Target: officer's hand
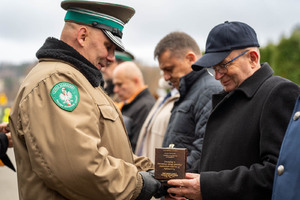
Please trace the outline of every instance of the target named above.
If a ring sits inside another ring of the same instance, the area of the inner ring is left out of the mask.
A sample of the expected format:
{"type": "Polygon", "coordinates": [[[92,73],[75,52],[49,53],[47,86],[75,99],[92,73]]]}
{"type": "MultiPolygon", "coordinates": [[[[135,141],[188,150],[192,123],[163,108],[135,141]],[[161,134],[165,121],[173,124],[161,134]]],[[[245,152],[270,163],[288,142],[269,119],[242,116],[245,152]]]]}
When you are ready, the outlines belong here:
{"type": "Polygon", "coordinates": [[[137,199],[138,200],[150,200],[154,195],[157,199],[158,198],[162,196],[162,192],[161,190],[163,189],[162,185],[159,181],[154,178],[154,172],[152,169],[151,171],[145,172],[146,171],[139,172],[142,177],[143,181],[143,186],[140,194],[137,199]]]}

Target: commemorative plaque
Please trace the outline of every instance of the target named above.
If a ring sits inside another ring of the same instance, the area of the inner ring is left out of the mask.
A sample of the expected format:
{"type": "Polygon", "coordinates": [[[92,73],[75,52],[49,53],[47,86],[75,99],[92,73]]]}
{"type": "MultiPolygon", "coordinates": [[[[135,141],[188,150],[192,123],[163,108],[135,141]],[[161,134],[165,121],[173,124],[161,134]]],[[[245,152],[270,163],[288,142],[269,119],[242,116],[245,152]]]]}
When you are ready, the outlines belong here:
{"type": "Polygon", "coordinates": [[[156,179],[162,182],[166,182],[170,179],[181,179],[185,178],[186,169],[186,165],[187,149],[185,148],[175,148],[171,145],[170,144],[169,148],[155,148],[155,179],[156,179]]]}

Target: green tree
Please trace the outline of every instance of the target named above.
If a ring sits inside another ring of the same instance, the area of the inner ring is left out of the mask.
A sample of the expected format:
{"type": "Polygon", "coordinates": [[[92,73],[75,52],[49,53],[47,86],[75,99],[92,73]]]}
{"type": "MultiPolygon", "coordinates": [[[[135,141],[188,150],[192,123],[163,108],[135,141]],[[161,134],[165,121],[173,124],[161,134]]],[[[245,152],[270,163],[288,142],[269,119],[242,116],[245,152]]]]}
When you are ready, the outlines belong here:
{"type": "Polygon", "coordinates": [[[275,74],[286,78],[300,85],[300,25],[297,25],[289,38],[283,36],[280,41],[278,45],[269,44],[265,47],[261,48],[261,61],[270,63],[275,72],[275,74]]]}

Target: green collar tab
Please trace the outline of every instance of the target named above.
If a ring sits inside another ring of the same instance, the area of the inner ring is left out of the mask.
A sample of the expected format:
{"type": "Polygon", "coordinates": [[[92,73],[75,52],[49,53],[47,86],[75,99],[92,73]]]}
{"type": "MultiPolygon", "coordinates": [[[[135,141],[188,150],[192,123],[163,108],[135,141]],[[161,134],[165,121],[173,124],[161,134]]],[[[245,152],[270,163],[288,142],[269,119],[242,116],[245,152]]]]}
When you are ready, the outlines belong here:
{"type": "Polygon", "coordinates": [[[61,109],[72,112],[77,106],[79,102],[79,94],[78,89],[74,84],[67,82],[60,82],[53,86],[50,93],[52,99],[58,107],[59,106],[61,109]]]}

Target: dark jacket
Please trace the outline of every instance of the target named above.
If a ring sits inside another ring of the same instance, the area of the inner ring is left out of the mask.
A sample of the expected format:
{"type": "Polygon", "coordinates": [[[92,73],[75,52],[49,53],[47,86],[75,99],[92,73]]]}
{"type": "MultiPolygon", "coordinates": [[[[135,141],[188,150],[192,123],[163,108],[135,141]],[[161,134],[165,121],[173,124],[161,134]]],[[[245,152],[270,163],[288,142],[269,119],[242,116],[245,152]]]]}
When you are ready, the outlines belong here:
{"type": "Polygon", "coordinates": [[[273,188],[273,193],[272,200],[296,200],[300,199],[300,172],[299,168],[300,164],[300,136],[299,132],[300,128],[300,96],[299,96],[292,116],[288,127],[282,144],[278,161],[276,168],[274,181],[273,188]]]}
{"type": "Polygon", "coordinates": [[[171,144],[175,144],[175,148],[188,148],[187,167],[189,169],[194,161],[200,159],[201,153],[203,136],[207,120],[211,111],[211,99],[212,95],[221,91],[222,87],[218,81],[208,74],[206,70],[202,70],[197,72],[193,71],[181,78],[179,88],[180,98],[175,102],[169,122],[163,143],[163,147],[167,147],[171,144]]]}
{"type": "Polygon", "coordinates": [[[274,172],[280,148],[296,99],[300,92],[299,86],[290,81],[280,77],[272,77],[273,71],[266,62],[262,67],[240,85],[240,87],[229,93],[223,93],[213,96],[213,110],[208,120],[203,144],[203,148],[199,172],[201,173],[200,181],[203,200],[208,200],[212,199],[217,200],[258,200],[271,199],[274,172]]]}
{"type": "Polygon", "coordinates": [[[9,142],[7,137],[6,134],[1,132],[0,135],[0,159],[3,163],[5,165],[14,171],[15,171],[14,165],[13,165],[8,156],[6,153],[9,145],[9,142]]]}
{"type": "Polygon", "coordinates": [[[127,129],[129,126],[131,130],[128,130],[128,134],[132,147],[134,153],[135,149],[140,130],[148,114],[155,102],[155,98],[151,95],[150,91],[146,88],[146,89],[142,90],[135,98],[134,100],[127,104],[124,104],[121,111],[124,117],[125,116],[129,118],[129,119],[124,122],[128,122],[131,124],[126,124],[127,129]]]}
{"type": "Polygon", "coordinates": [[[8,146],[8,139],[6,135],[6,134],[1,132],[0,135],[0,158],[5,155],[6,155],[6,153],[8,146]]]}

